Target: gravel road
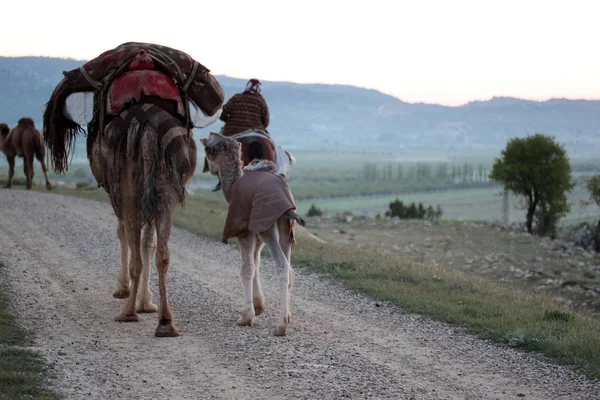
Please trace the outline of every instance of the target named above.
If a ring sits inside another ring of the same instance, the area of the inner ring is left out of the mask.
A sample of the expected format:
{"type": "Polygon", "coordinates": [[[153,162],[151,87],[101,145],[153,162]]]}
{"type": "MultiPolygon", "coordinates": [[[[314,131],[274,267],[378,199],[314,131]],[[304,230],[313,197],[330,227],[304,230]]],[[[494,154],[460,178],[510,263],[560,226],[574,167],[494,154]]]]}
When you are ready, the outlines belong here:
{"type": "MultiPolygon", "coordinates": [[[[0,284],[7,288],[20,323],[35,333],[36,348],[46,357],[54,374],[56,388],[72,399],[154,399],[161,398],[184,399],[284,399],[388,398],[393,399],[600,399],[600,383],[587,381],[564,368],[553,366],[525,353],[496,347],[455,329],[365,298],[297,268],[292,300],[292,322],[284,339],[271,336],[279,308],[274,266],[267,259],[261,269],[267,309],[264,315],[256,318],[252,327],[235,326],[243,298],[239,272],[240,256],[236,246],[226,245],[174,228],[170,243],[172,261],[168,276],[170,302],[180,338],[154,338],[157,314],[142,314],[138,323],[117,323],[113,319],[125,301],[112,298],[120,261],[115,219],[108,204],[44,193],[0,189],[0,260],[7,267],[0,270],[0,284]]],[[[155,269],[152,278],[152,289],[158,302],[155,269]]]]}

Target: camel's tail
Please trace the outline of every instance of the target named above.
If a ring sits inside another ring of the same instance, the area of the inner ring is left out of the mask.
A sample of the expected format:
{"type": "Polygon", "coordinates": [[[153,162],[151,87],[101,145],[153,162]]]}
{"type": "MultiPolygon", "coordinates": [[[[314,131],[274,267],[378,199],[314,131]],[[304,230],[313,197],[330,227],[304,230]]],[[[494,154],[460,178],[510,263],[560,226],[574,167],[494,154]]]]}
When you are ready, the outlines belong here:
{"type": "Polygon", "coordinates": [[[292,220],[297,221],[300,225],[304,227],[306,226],[306,222],[293,210],[289,210],[286,212],[286,216],[292,220]]]}
{"type": "Polygon", "coordinates": [[[41,133],[40,135],[36,135],[33,141],[33,148],[36,159],[45,166],[45,154],[46,150],[41,133]]]}
{"type": "Polygon", "coordinates": [[[7,136],[10,131],[10,129],[8,125],[4,123],[0,123],[0,136],[7,136]]]}
{"type": "Polygon", "coordinates": [[[141,196],[142,223],[151,225],[158,213],[159,194],[157,188],[157,169],[164,168],[164,157],[159,148],[158,135],[154,126],[147,120],[140,125],[135,142],[139,143],[136,149],[127,149],[137,151],[138,167],[137,181],[141,196]]]}
{"type": "MultiPolygon", "coordinates": [[[[160,210],[160,201],[163,196],[158,184],[160,179],[162,183],[175,189],[179,197],[176,202],[183,203],[185,196],[185,178],[195,169],[195,162],[189,155],[189,147],[194,145],[193,139],[189,136],[190,132],[184,127],[180,120],[166,112],[160,107],[150,104],[140,104],[131,107],[119,117],[126,128],[126,134],[117,136],[113,170],[111,179],[116,183],[120,178],[120,171],[125,162],[125,156],[128,160],[137,161],[137,183],[141,197],[141,215],[143,224],[153,224],[160,210]]],[[[120,208],[120,194],[116,191],[111,191],[111,199],[116,210],[120,208]]],[[[111,185],[116,189],[120,185],[111,185]]]]}

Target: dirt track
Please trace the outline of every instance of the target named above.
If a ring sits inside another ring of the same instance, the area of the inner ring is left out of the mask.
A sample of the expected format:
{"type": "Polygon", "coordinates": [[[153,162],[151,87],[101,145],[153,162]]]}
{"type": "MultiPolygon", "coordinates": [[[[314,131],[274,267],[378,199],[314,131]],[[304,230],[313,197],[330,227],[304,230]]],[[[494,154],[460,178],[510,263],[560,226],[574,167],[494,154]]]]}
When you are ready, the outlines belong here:
{"type": "MultiPolygon", "coordinates": [[[[45,355],[57,376],[56,387],[69,398],[117,399],[194,398],[226,398],[230,399],[285,398],[327,399],[342,398],[447,399],[542,399],[600,399],[600,384],[577,378],[565,368],[552,366],[517,351],[497,348],[452,328],[373,302],[297,269],[292,301],[292,322],[286,338],[272,337],[278,307],[273,265],[263,262],[262,276],[267,305],[265,316],[256,317],[253,327],[238,328],[235,324],[243,300],[239,272],[239,254],[235,246],[226,246],[175,228],[170,243],[172,262],[168,277],[171,305],[180,338],[155,339],[156,314],[142,314],[139,323],[117,323],[112,320],[124,303],[110,296],[115,288],[119,257],[114,218],[110,205],[62,196],[13,190],[0,190],[0,260],[7,266],[0,271],[0,283],[7,287],[22,324],[36,334],[37,348],[45,355]]],[[[158,302],[154,270],[152,289],[158,302]]]]}

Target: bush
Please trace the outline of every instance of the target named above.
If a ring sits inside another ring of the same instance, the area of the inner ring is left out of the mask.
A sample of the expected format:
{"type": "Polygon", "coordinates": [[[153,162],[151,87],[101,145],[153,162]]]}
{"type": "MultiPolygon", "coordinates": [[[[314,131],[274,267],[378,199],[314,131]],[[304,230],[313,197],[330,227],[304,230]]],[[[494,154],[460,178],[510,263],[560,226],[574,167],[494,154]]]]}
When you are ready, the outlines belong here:
{"type": "Polygon", "coordinates": [[[309,217],[316,216],[322,216],[322,210],[316,207],[314,203],[313,203],[309,209],[307,213],[308,218],[309,217]]]}
{"type": "Polygon", "coordinates": [[[389,210],[385,212],[385,216],[392,217],[397,217],[403,219],[425,219],[434,222],[439,220],[443,213],[442,208],[438,204],[435,210],[430,204],[426,209],[422,203],[416,204],[414,202],[409,205],[404,205],[404,203],[398,199],[397,199],[389,204],[389,210]]]}

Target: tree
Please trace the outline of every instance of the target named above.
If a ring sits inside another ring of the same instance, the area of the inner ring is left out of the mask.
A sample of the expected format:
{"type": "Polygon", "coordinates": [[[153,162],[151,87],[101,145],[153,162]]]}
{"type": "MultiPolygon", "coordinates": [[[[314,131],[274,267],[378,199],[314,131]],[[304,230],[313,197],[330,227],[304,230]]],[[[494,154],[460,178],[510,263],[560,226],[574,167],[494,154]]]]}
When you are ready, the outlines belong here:
{"type": "Polygon", "coordinates": [[[590,194],[591,199],[599,206],[600,206],[600,175],[594,175],[586,179],[586,187],[587,189],[590,194]]]}
{"type": "Polygon", "coordinates": [[[485,181],[485,170],[483,166],[483,164],[479,164],[478,179],[478,181],[483,182],[485,181]]]}
{"type": "Polygon", "coordinates": [[[363,166],[363,177],[368,180],[373,180],[377,179],[377,165],[372,163],[365,163],[363,166]]]}
{"type": "MultiPolygon", "coordinates": [[[[591,198],[596,204],[596,205],[600,206],[600,175],[594,175],[586,179],[586,187],[589,193],[591,198]]],[[[599,220],[596,227],[594,235],[594,249],[596,252],[600,252],[600,220],[599,220]]]]}
{"type": "Polygon", "coordinates": [[[397,175],[399,180],[402,180],[404,176],[403,171],[403,166],[402,164],[398,164],[397,169],[397,175]]]}
{"type": "Polygon", "coordinates": [[[572,179],[570,163],[565,149],[551,137],[537,133],[523,138],[515,138],[510,140],[501,154],[501,158],[496,159],[489,178],[504,184],[504,188],[524,198],[527,210],[526,219],[527,232],[533,233],[533,222],[536,211],[539,205],[541,220],[547,222],[538,227],[538,233],[544,236],[553,227],[560,218],[570,211],[570,206],[567,201],[566,193],[570,192],[575,185],[572,179]]]}
{"type": "Polygon", "coordinates": [[[466,183],[469,180],[470,166],[469,164],[465,162],[463,168],[463,173],[462,182],[466,183]]]}
{"type": "Polygon", "coordinates": [[[424,219],[426,214],[426,211],[424,205],[421,203],[419,203],[417,207],[417,217],[420,219],[424,219]]]}
{"type": "Polygon", "coordinates": [[[436,178],[440,181],[446,181],[447,179],[447,170],[448,168],[447,163],[442,163],[437,165],[436,170],[436,178]]]}

